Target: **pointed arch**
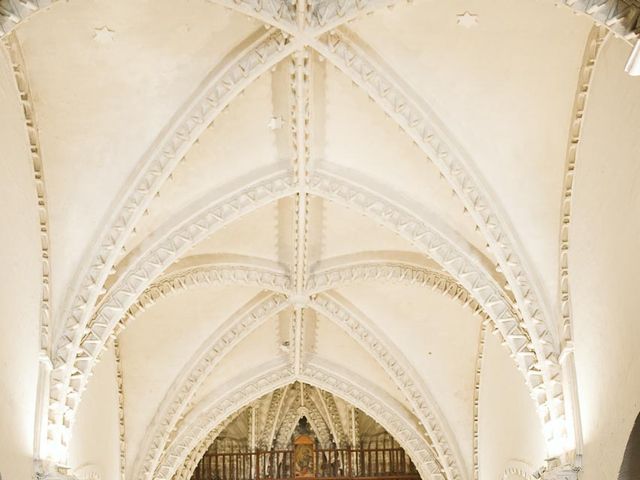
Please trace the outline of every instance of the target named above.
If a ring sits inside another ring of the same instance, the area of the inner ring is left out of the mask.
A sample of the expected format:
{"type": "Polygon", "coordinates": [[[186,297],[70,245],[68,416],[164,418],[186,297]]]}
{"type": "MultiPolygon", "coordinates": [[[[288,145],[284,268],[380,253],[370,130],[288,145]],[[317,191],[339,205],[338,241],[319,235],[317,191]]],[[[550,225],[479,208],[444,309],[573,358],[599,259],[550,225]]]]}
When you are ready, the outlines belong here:
{"type": "Polygon", "coordinates": [[[238,378],[214,392],[191,411],[185,418],[154,472],[153,478],[159,480],[169,480],[184,461],[191,450],[226,417],[264,395],[293,381],[301,381],[330,392],[365,412],[389,431],[406,451],[425,480],[433,479],[443,480],[438,465],[428,444],[420,434],[415,423],[396,401],[367,382],[346,369],[315,359],[313,363],[307,363],[297,377],[288,365],[280,363],[263,366],[258,370],[238,378]]]}
{"type": "MultiPolygon", "coordinates": [[[[298,188],[289,172],[277,171],[259,176],[254,172],[252,182],[245,188],[221,195],[217,192],[190,206],[141,245],[133,257],[126,259],[126,266],[100,304],[80,345],[81,351],[71,366],[54,370],[52,389],[52,405],[59,406],[63,414],[54,416],[49,426],[51,430],[58,431],[61,426],[68,429],[87,381],[103,345],[114,331],[119,321],[144,290],[172,263],[183,253],[229,222],[266,204],[294,193],[298,188]]],[[[406,239],[439,264],[471,294],[492,319],[529,383],[532,393],[545,386],[543,374],[555,366],[549,359],[539,362],[529,346],[530,339],[511,303],[483,265],[484,259],[472,250],[468,243],[446,228],[443,222],[424,214],[416,217],[397,200],[391,201],[348,179],[324,172],[317,171],[310,174],[305,188],[310,193],[358,211],[406,239]]],[[[540,402],[544,423],[556,418],[548,415],[544,403],[540,402]]]]}
{"type": "MultiPolygon", "coordinates": [[[[153,466],[157,461],[171,433],[186,410],[189,401],[194,398],[201,384],[223,357],[243,339],[263,322],[291,304],[283,296],[262,294],[265,298],[260,296],[227,321],[203,343],[198,352],[185,366],[169,390],[148,429],[135,463],[134,480],[148,480],[154,471],[153,466]]],[[[345,307],[338,297],[320,294],[304,306],[312,308],[331,320],[364,347],[376,362],[380,364],[405,397],[424,426],[440,465],[450,480],[464,479],[464,467],[453,437],[426,387],[401,353],[361,314],[357,315],[353,313],[355,309],[345,307]]],[[[273,441],[280,423],[279,414],[269,415],[265,429],[269,430],[273,441]],[[274,427],[269,429],[269,422],[274,427]]],[[[280,411],[284,398],[271,399],[280,411]]]]}
{"type": "Polygon", "coordinates": [[[315,296],[309,303],[309,307],[333,322],[364,348],[384,370],[388,376],[407,400],[413,412],[424,427],[448,479],[458,479],[465,478],[465,467],[455,441],[442,414],[421,378],[401,352],[363,313],[359,311],[345,299],[336,293],[323,293],[315,296]]]}
{"type": "Polygon", "coordinates": [[[119,328],[125,328],[127,324],[156,303],[159,299],[174,295],[185,290],[202,286],[221,285],[235,285],[256,286],[275,293],[286,294],[290,293],[290,276],[280,268],[266,266],[265,263],[253,257],[246,257],[236,261],[222,261],[208,262],[177,270],[162,276],[143,291],[126,311],[120,322],[119,328]]]}
{"type": "MultiPolygon", "coordinates": [[[[174,116],[140,162],[135,178],[119,205],[115,205],[113,217],[108,221],[94,251],[81,262],[77,276],[77,283],[70,288],[70,295],[62,312],[61,324],[56,333],[52,353],[54,384],[62,380],[69,383],[77,356],[87,356],[81,349],[93,309],[120,250],[137,222],[159,189],[189,149],[216,117],[237,95],[257,78],[291,52],[287,39],[279,32],[270,31],[249,40],[229,61],[210,73],[199,88],[174,116]]],[[[49,430],[50,441],[63,446],[67,444],[69,429],[78,398],[67,399],[62,391],[52,391],[49,409],[49,424],[58,426],[49,430]]]]}
{"type": "MultiPolygon", "coordinates": [[[[426,215],[414,213],[397,200],[392,200],[377,193],[381,188],[363,187],[347,177],[346,171],[341,171],[340,175],[324,171],[315,171],[309,178],[309,192],[361,213],[393,231],[420,249],[423,253],[443,267],[448,273],[470,292],[487,313],[502,336],[505,344],[524,376],[531,393],[538,406],[538,412],[543,426],[544,434],[549,446],[555,445],[558,437],[564,439],[565,425],[561,372],[557,356],[546,351],[554,347],[548,344],[543,352],[535,348],[530,331],[507,296],[490,274],[484,260],[468,243],[446,228],[441,222],[426,215]]],[[[359,173],[360,184],[364,181],[359,173]]],[[[537,331],[543,328],[538,324],[537,331]]]]}
{"type": "Polygon", "coordinates": [[[309,278],[307,287],[310,294],[318,293],[352,283],[372,281],[386,282],[404,285],[417,285],[428,287],[460,302],[462,306],[470,309],[472,313],[486,320],[488,316],[476,299],[457,281],[445,272],[417,265],[406,261],[386,259],[382,260],[373,259],[368,261],[352,262],[347,262],[314,272],[309,278]]]}
{"type": "MultiPolygon", "coordinates": [[[[558,349],[557,326],[553,321],[544,296],[540,295],[537,280],[531,273],[532,269],[527,266],[519,247],[513,242],[513,235],[486,189],[468,156],[447,131],[446,126],[397,75],[391,68],[385,65],[353,37],[334,31],[313,43],[313,47],[363,89],[374,101],[411,139],[435,165],[462,202],[485,238],[515,298],[537,354],[542,359],[551,358],[557,363],[558,349]]],[[[557,398],[556,391],[540,391],[551,400],[557,398]]],[[[551,381],[554,375],[545,379],[551,381]]]]}
{"type": "MultiPolygon", "coordinates": [[[[66,444],[81,395],[84,390],[90,374],[108,338],[113,334],[120,319],[152,281],[182,254],[197,243],[234,220],[274,201],[292,194],[295,188],[291,174],[287,171],[271,169],[257,172],[252,181],[245,183],[243,188],[229,186],[222,195],[218,192],[192,205],[174,222],[148,240],[133,257],[128,259],[121,275],[115,282],[100,304],[84,331],[83,338],[79,340],[78,354],[65,363],[56,365],[51,376],[50,408],[54,414],[49,422],[49,430],[55,433],[54,440],[61,435],[66,444]]],[[[71,352],[75,349],[73,342],[69,340],[65,347],[71,352]]]]}
{"type": "Polygon", "coordinates": [[[299,420],[304,416],[306,416],[312,428],[319,439],[322,445],[327,445],[331,434],[326,422],[316,405],[312,403],[308,392],[304,392],[305,405],[301,405],[298,401],[296,408],[291,408],[288,413],[277,426],[276,443],[278,449],[288,444],[289,440],[294,432],[299,420]]]}
{"type": "Polygon", "coordinates": [[[224,357],[252,332],[269,319],[286,309],[290,304],[283,294],[271,293],[261,293],[254,297],[222,324],[200,347],[177,376],[158,407],[141,443],[141,447],[135,460],[132,478],[149,479],[152,472],[151,465],[158,461],[159,456],[176,424],[183,414],[205,380],[224,357]]]}

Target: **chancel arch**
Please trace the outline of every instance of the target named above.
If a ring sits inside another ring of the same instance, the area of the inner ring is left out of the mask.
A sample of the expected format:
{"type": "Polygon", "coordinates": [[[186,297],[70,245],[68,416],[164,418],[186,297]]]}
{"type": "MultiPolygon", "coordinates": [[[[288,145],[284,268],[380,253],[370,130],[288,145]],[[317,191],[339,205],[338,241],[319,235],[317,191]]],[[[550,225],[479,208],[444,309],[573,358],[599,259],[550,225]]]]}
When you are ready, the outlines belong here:
{"type": "Polygon", "coordinates": [[[306,364],[302,374],[297,376],[285,366],[267,366],[260,372],[255,372],[234,384],[225,386],[226,395],[216,392],[201,404],[193,408],[177,431],[172,442],[167,448],[158,467],[154,469],[154,478],[171,478],[192,449],[197,447],[210,431],[214,430],[221,420],[220,416],[226,414],[230,397],[234,397],[236,405],[243,408],[264,395],[293,381],[299,381],[327,391],[360,409],[376,421],[391,434],[406,451],[411,458],[422,478],[443,478],[440,467],[429,446],[417,429],[417,423],[392,399],[347,370],[327,363],[319,358],[306,364]],[[246,379],[252,376],[252,380],[246,379]]]}
{"type": "MultiPolygon", "coordinates": [[[[237,313],[226,321],[202,345],[175,380],[156,413],[144,439],[135,464],[135,478],[146,478],[169,440],[173,428],[177,425],[207,377],[213,373],[220,361],[254,330],[268,319],[292,306],[292,302],[284,295],[275,293],[264,293],[252,300],[237,313]]],[[[438,407],[420,378],[400,352],[369,322],[355,314],[334,297],[319,294],[303,306],[323,314],[361,344],[376,363],[381,366],[395,384],[424,428],[431,444],[448,478],[454,479],[463,478],[465,469],[454,440],[438,407]]],[[[281,424],[288,407],[286,401],[297,400],[286,391],[273,395],[269,418],[274,418],[273,427],[262,431],[259,435],[261,445],[272,445],[278,434],[276,426],[281,424]]],[[[337,418],[323,397],[319,397],[320,411],[324,411],[329,427],[337,441],[341,440],[333,420],[337,418]]]]}
{"type": "Polygon", "coordinates": [[[331,399],[341,413],[340,422],[355,422],[363,433],[354,443],[350,440],[341,445],[336,444],[335,438],[327,434],[329,427],[327,420],[317,415],[307,404],[309,397],[307,391],[318,391],[315,387],[296,381],[287,391],[289,395],[297,395],[302,389],[304,405],[291,409],[287,417],[291,422],[284,422],[287,428],[276,445],[270,448],[252,447],[252,437],[261,433],[253,428],[254,423],[265,428],[272,428],[273,418],[255,419],[264,415],[264,403],[269,401],[272,394],[262,397],[238,414],[231,423],[214,439],[207,437],[208,444],[195,466],[189,462],[181,467],[177,473],[178,477],[187,477],[181,470],[190,469],[189,476],[196,480],[211,478],[235,478],[239,479],[270,478],[287,478],[295,476],[295,446],[300,435],[309,435],[313,441],[313,461],[310,466],[315,475],[321,477],[355,478],[362,477],[386,477],[419,478],[418,473],[408,457],[392,436],[368,415],[327,392],[319,390],[319,394],[331,399]]]}
{"type": "MultiPolygon", "coordinates": [[[[232,186],[227,187],[228,193],[215,192],[185,210],[182,215],[167,224],[130,258],[124,260],[124,269],[110,287],[89,324],[92,334],[83,341],[83,355],[76,361],[76,368],[81,374],[76,376],[72,389],[82,393],[100,345],[104,343],[129,308],[151,283],[159,275],[185,252],[227,224],[262,206],[291,195],[300,188],[287,170],[272,169],[242,188],[234,191],[232,186]]],[[[453,232],[449,232],[443,223],[433,218],[415,216],[396,201],[391,201],[354,181],[335,174],[318,171],[309,176],[308,192],[352,209],[379,222],[417,246],[429,257],[436,261],[467,289],[494,320],[516,355],[516,360],[533,387],[542,383],[537,373],[532,373],[529,368],[535,355],[527,351],[526,333],[519,333],[520,321],[510,302],[483,265],[484,260],[477,254],[468,253],[471,248],[453,232]]],[[[53,371],[52,395],[65,391],[65,378],[69,379],[69,373],[60,379],[53,371]]],[[[544,368],[551,368],[552,364],[545,362],[544,368]]],[[[65,421],[72,417],[66,414],[65,421]]]]}

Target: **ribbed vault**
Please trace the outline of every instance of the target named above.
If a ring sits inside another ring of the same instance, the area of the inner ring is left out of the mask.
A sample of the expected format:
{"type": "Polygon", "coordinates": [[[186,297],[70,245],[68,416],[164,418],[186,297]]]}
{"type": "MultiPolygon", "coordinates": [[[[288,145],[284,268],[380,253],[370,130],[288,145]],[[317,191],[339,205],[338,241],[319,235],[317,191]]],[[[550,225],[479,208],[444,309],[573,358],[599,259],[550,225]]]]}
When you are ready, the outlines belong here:
{"type": "Polygon", "coordinates": [[[627,49],[640,33],[640,7],[633,0],[564,1],[557,10],[552,2],[478,2],[478,14],[455,2],[408,5],[393,1],[223,0],[173,1],[115,0],[111,3],[0,0],[0,26],[28,135],[28,149],[36,182],[42,261],[39,344],[42,348],[34,445],[41,475],[105,476],[86,438],[92,416],[114,392],[117,405],[118,476],[128,480],[187,480],[206,450],[284,448],[302,417],[308,421],[320,445],[348,446],[386,432],[409,454],[423,480],[475,480],[501,472],[504,479],[563,472],[574,475],[584,449],[575,366],[568,252],[575,170],[595,62],[608,41],[627,49]],[[496,79],[495,66],[512,58],[503,86],[496,79]],[[487,448],[494,426],[503,443],[494,450],[487,448]],[[451,47],[444,53],[432,35],[451,47]],[[531,172],[542,169],[550,174],[533,178],[531,172]]]}

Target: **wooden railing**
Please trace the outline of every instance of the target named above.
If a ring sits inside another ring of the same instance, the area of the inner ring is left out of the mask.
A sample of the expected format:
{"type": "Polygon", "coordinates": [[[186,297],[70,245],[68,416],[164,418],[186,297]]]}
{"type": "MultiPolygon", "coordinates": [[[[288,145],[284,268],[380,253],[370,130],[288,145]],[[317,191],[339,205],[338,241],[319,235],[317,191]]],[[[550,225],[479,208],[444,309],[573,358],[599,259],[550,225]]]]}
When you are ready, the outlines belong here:
{"type": "MultiPolygon", "coordinates": [[[[353,478],[364,480],[382,479],[389,480],[419,480],[419,476],[413,464],[402,448],[388,447],[329,449],[315,449],[315,478],[330,480],[347,480],[353,478]]],[[[288,480],[293,478],[293,450],[277,450],[259,451],[252,452],[221,453],[208,451],[200,461],[191,480],[288,480]]]]}

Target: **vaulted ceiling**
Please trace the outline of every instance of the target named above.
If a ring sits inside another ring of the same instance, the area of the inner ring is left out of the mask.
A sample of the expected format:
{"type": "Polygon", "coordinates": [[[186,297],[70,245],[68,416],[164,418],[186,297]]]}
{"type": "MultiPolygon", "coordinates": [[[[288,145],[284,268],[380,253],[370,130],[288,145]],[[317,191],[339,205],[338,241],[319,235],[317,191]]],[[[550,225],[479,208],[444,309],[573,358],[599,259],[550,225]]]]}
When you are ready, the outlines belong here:
{"type": "MultiPolygon", "coordinates": [[[[67,2],[0,1],[5,54],[2,60],[3,127],[1,138],[16,158],[29,158],[35,175],[42,261],[39,340],[51,364],[48,388],[41,387],[35,456],[70,467],[78,477],[170,479],[244,408],[261,398],[272,399],[301,381],[363,411],[396,437],[411,456],[424,479],[527,478],[549,458],[575,465],[583,453],[569,285],[568,252],[577,151],[585,143],[590,152],[614,152],[616,162],[636,156],[640,149],[636,133],[640,87],[623,73],[640,9],[634,2],[559,2],[525,0],[419,1],[412,4],[373,1],[71,0],[67,2]],[[585,116],[587,94],[596,109],[618,104],[622,121],[612,123],[613,114],[585,116]],[[602,55],[605,66],[592,86],[594,64],[602,55]],[[29,146],[14,139],[26,122],[29,146]],[[607,150],[614,129],[617,147],[607,150]]],[[[584,176],[582,212],[593,208],[601,165],[584,176]]],[[[575,265],[589,265],[589,247],[577,247],[575,265]]],[[[593,227],[577,220],[582,233],[593,227]]]]}

